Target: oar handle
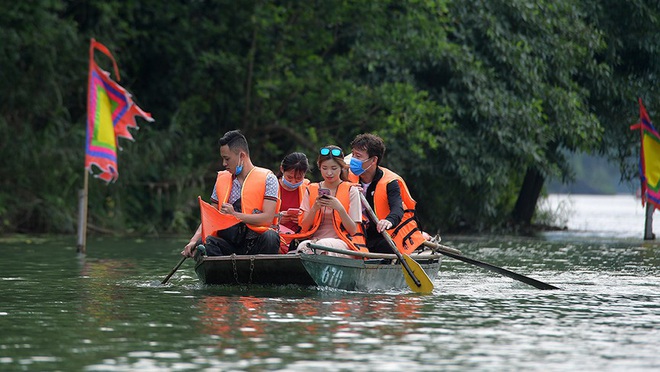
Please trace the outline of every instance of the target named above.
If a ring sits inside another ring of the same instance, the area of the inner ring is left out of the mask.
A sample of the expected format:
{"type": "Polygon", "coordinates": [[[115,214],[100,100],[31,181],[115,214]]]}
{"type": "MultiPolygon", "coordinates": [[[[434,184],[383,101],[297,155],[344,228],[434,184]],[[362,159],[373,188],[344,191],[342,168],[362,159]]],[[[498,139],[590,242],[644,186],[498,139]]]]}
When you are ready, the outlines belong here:
{"type": "MultiPolygon", "coordinates": [[[[394,242],[385,229],[381,233],[388,243],[390,247],[396,255],[406,271],[410,276],[415,284],[419,287],[421,286],[421,282],[419,280],[414,274],[412,270],[399,251],[394,242]]],[[[373,223],[376,224],[378,223],[378,219],[363,193],[359,192],[360,197],[363,205],[373,223]]]]}
{"type": "Polygon", "coordinates": [[[453,253],[454,254],[458,255],[462,255],[461,251],[457,249],[443,245],[429,241],[425,241],[424,240],[423,245],[432,249],[436,251],[453,253]]]}

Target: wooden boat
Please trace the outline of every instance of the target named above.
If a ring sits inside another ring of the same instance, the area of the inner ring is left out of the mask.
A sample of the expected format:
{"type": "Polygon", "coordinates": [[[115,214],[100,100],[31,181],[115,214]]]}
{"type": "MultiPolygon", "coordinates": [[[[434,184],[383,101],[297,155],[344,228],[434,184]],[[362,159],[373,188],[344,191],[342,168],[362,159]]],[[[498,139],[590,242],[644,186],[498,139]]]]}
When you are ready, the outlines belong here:
{"type": "MultiPolygon", "coordinates": [[[[315,245],[310,245],[320,251],[330,251],[365,259],[330,256],[323,254],[279,254],[212,256],[195,255],[195,273],[204,284],[241,285],[291,285],[329,287],[354,291],[394,290],[408,288],[401,267],[395,254],[380,254],[356,252],[315,245]]],[[[420,265],[432,281],[437,277],[442,256],[428,253],[411,255],[420,265]]]]}
{"type": "MultiPolygon", "coordinates": [[[[361,257],[366,259],[357,259],[350,257],[341,257],[322,254],[309,254],[301,253],[300,257],[305,268],[316,284],[321,287],[328,287],[352,291],[404,290],[409,288],[405,280],[401,265],[394,254],[383,254],[363,253],[326,247],[310,244],[311,248],[357,257],[361,257]]],[[[431,281],[435,280],[439,272],[442,255],[426,253],[409,255],[423,268],[431,281]]]]}
{"type": "Polygon", "coordinates": [[[247,255],[213,256],[204,256],[195,254],[195,271],[201,281],[206,284],[245,284],[268,285],[290,285],[315,286],[315,282],[307,272],[298,254],[277,254],[247,255]]]}

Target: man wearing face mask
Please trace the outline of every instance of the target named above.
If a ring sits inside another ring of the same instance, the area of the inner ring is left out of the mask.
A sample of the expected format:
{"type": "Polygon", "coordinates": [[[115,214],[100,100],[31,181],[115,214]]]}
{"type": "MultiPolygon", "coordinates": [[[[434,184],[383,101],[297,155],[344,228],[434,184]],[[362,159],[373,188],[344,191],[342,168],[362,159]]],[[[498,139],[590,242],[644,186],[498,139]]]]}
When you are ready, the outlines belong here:
{"type": "MultiPolygon", "coordinates": [[[[206,238],[206,255],[257,254],[275,254],[279,252],[280,241],[278,233],[270,227],[276,220],[279,203],[277,178],[271,171],[264,168],[254,166],[251,162],[247,140],[238,130],[233,130],[226,133],[219,141],[220,153],[225,170],[218,172],[215,185],[211,197],[211,204],[223,214],[230,215],[241,221],[226,229],[218,231],[206,238]]],[[[201,223],[196,232],[185,247],[181,254],[189,257],[193,255],[193,248],[201,243],[202,232],[201,223]]]]}
{"type": "Polygon", "coordinates": [[[387,168],[379,166],[385,152],[385,146],[383,140],[378,136],[371,134],[360,134],[351,142],[352,154],[350,161],[350,169],[349,180],[361,184],[363,193],[379,220],[375,225],[372,221],[367,221],[365,231],[367,247],[370,252],[383,253],[392,253],[390,246],[383,236],[381,231],[387,231],[401,252],[409,254],[419,247],[426,239],[418,227],[415,215],[416,202],[411,196],[406,184],[401,177],[387,168]]]}

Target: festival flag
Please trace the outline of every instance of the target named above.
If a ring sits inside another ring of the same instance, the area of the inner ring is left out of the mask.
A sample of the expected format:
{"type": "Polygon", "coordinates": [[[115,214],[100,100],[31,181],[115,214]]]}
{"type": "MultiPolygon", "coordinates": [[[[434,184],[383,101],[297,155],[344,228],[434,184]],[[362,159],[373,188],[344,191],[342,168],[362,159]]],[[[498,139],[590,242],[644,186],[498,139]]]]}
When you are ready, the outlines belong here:
{"type": "Polygon", "coordinates": [[[205,238],[219,230],[223,230],[235,225],[241,221],[232,215],[220,213],[218,209],[205,202],[198,196],[200,208],[202,231],[202,242],[206,243],[205,238]]]}
{"type": "Polygon", "coordinates": [[[640,116],[640,122],[631,126],[630,130],[640,130],[641,147],[640,152],[640,161],[639,166],[640,172],[642,205],[649,201],[656,209],[660,208],[660,136],[654,127],[642,102],[642,98],[639,98],[640,116]]]}
{"type": "Polygon", "coordinates": [[[110,78],[110,74],[98,67],[94,59],[94,51],[98,50],[107,56],[112,60],[117,82],[120,78],[117,63],[108,49],[102,44],[92,39],[90,45],[87,114],[86,152],[85,167],[87,171],[92,172],[92,165],[98,167],[102,172],[95,176],[107,182],[116,181],[118,177],[117,153],[119,137],[134,140],[128,128],[138,129],[134,116],[139,116],[150,122],[154,121],[150,113],[145,112],[133,102],[130,93],[110,78]]]}

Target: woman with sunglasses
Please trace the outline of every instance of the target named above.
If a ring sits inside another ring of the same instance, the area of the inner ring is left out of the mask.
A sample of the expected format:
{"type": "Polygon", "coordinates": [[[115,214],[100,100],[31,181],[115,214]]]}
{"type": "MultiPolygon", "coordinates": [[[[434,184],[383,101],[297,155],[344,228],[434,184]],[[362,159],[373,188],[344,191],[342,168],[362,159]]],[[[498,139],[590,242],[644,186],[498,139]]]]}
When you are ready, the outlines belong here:
{"type": "Polygon", "coordinates": [[[322,148],[317,159],[317,164],[323,178],[322,182],[310,184],[302,200],[301,208],[303,215],[301,222],[302,231],[307,234],[307,240],[301,242],[298,249],[308,253],[312,250],[308,247],[309,242],[325,246],[358,251],[367,251],[361,226],[362,212],[358,189],[346,180],[346,175],[345,171],[348,167],[344,161],[343,151],[338,146],[330,145],[322,148]]]}

